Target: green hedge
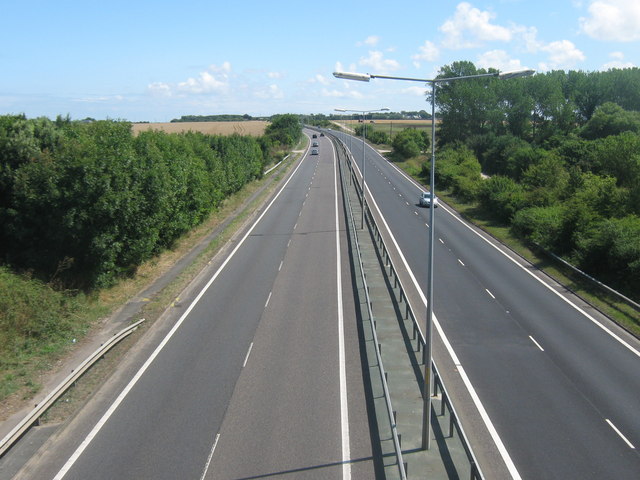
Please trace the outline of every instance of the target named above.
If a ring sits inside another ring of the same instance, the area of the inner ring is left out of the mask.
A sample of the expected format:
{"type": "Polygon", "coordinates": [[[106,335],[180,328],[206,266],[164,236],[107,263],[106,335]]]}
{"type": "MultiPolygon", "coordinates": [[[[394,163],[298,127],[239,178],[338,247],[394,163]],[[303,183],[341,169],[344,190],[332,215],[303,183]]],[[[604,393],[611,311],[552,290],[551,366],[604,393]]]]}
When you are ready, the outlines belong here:
{"type": "Polygon", "coordinates": [[[0,261],[19,271],[29,271],[45,281],[55,281],[65,288],[88,289],[110,285],[118,277],[132,273],[145,260],[171,245],[179,236],[199,223],[229,195],[251,180],[261,177],[264,164],[264,154],[259,140],[248,136],[208,136],[200,133],[168,134],[158,131],[147,131],[134,138],[129,122],[107,121],[84,123],[65,120],[27,119],[23,116],[0,116],[0,261]]]}

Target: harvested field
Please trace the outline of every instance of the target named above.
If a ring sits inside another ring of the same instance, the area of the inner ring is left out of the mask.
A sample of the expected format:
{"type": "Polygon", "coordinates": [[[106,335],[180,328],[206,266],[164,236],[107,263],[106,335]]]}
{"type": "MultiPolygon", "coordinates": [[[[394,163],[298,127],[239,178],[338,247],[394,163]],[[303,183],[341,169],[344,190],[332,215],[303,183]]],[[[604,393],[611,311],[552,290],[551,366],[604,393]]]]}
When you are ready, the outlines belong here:
{"type": "MultiPolygon", "coordinates": [[[[432,124],[431,120],[412,120],[404,119],[396,120],[376,119],[373,124],[367,119],[367,129],[371,128],[378,131],[382,131],[388,134],[393,135],[404,129],[409,128],[430,130],[432,124]]],[[[342,121],[333,121],[333,123],[344,128],[349,132],[353,132],[355,127],[360,124],[357,120],[346,121],[340,120],[342,121]]],[[[439,120],[435,121],[439,124],[439,120]]]]}
{"type": "Polygon", "coordinates": [[[179,133],[189,131],[194,131],[212,135],[231,135],[235,133],[241,135],[262,136],[269,122],[263,121],[244,121],[242,122],[178,122],[156,123],[137,123],[132,125],[132,130],[135,135],[142,131],[153,130],[161,130],[167,133],[179,133]]]}

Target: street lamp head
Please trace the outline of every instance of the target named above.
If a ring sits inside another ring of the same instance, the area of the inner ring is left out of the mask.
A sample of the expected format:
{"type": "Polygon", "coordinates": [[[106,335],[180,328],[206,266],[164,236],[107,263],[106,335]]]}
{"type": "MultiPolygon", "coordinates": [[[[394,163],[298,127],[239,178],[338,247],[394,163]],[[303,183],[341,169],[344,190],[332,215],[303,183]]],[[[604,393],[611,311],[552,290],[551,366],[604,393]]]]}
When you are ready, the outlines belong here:
{"type": "Polygon", "coordinates": [[[333,75],[337,78],[352,80],[368,82],[370,81],[371,77],[369,74],[356,73],[352,72],[333,72],[333,75]]]}
{"type": "Polygon", "coordinates": [[[498,76],[501,79],[509,79],[529,76],[534,74],[536,70],[530,69],[523,69],[521,70],[517,70],[502,72],[499,73],[498,76]]]}

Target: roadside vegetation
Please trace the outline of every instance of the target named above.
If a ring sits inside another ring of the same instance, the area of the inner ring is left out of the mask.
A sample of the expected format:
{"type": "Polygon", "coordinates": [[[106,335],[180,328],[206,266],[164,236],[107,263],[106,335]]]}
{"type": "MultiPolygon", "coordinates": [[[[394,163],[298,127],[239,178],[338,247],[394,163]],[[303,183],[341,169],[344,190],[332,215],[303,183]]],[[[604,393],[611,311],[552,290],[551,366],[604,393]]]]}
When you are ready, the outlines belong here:
{"type": "Polygon", "coordinates": [[[141,289],[159,255],[179,245],[183,238],[216,215],[232,197],[237,197],[244,187],[261,178],[265,166],[280,158],[296,144],[301,136],[301,127],[296,115],[282,115],[273,117],[263,136],[214,136],[193,132],[171,134],[153,130],[133,136],[129,122],[114,121],[76,122],[60,117],[54,121],[44,118],[28,119],[21,115],[0,116],[0,338],[0,401],[17,390],[26,397],[38,390],[37,372],[49,368],[64,350],[85,334],[97,319],[128,298],[114,294],[121,283],[132,283],[141,289]]]}
{"type": "MultiPolygon", "coordinates": [[[[438,118],[436,180],[438,195],[444,196],[464,214],[503,240],[521,245],[517,249],[539,265],[549,268],[569,286],[579,290],[629,329],[640,335],[640,314],[614,299],[606,297],[551,259],[547,253],[552,253],[634,300],[640,303],[640,68],[602,72],[550,72],[527,78],[508,80],[488,79],[442,84],[437,94],[438,118]]],[[[430,164],[424,147],[421,154],[396,148],[395,136],[392,157],[424,184],[428,184],[430,164]]],[[[470,62],[456,62],[441,69],[440,76],[445,77],[487,73],[470,62]]]]}

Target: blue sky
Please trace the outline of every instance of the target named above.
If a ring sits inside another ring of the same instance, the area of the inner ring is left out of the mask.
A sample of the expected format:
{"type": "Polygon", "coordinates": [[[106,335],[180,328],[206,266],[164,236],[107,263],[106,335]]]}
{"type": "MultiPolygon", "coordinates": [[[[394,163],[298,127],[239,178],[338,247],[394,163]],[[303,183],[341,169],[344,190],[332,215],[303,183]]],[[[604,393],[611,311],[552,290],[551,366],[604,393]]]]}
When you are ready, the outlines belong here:
{"type": "Polygon", "coordinates": [[[24,1],[0,0],[0,114],[25,113],[27,117],[69,115],[74,119],[89,117],[159,122],[190,114],[247,114],[258,116],[279,113],[332,113],[334,108],[363,109],[389,108],[394,111],[428,109],[422,84],[377,79],[367,84],[334,79],[332,71],[343,70],[432,79],[440,67],[457,60],[470,60],[478,66],[508,70],[527,67],[542,72],[556,69],[589,71],[640,66],[640,2],[636,0],[480,0],[465,2],[351,0],[307,2],[278,0],[262,1],[154,1],[140,0],[97,2],[90,0],[24,1]]]}

